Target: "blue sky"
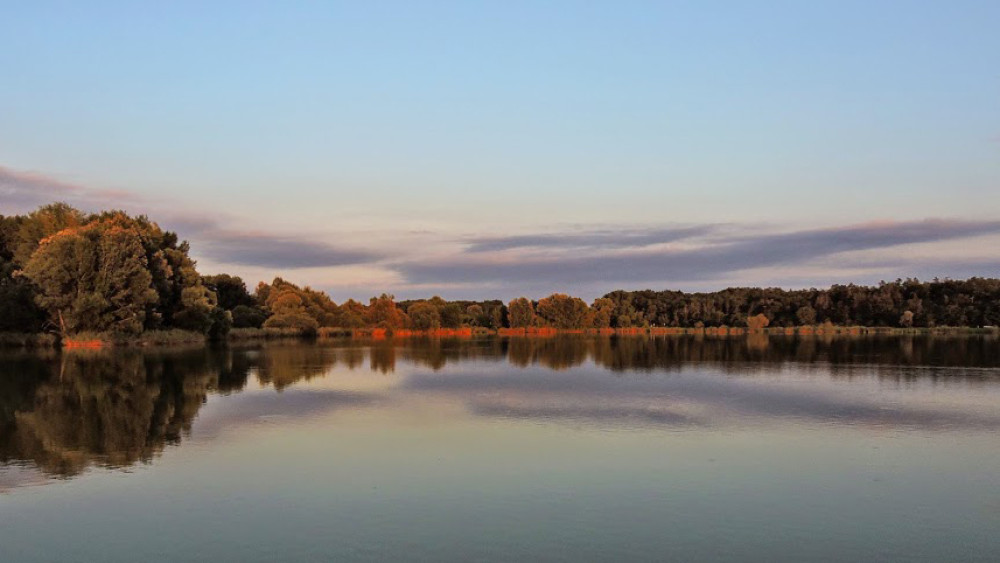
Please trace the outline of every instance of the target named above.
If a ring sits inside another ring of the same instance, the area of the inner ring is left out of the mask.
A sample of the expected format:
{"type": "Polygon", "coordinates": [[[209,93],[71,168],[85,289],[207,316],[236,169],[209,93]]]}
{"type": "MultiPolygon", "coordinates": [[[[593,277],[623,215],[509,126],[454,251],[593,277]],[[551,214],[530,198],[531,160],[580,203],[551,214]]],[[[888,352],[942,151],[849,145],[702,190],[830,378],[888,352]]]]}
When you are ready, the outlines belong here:
{"type": "Polygon", "coordinates": [[[566,291],[592,297],[618,287],[709,289],[746,284],[801,286],[908,276],[999,275],[1000,214],[1000,3],[991,2],[338,2],[0,3],[0,213],[17,212],[55,196],[89,207],[111,205],[147,213],[191,240],[203,270],[239,272],[252,283],[279,274],[326,289],[339,299],[393,290],[398,296],[499,297],[566,291]],[[812,251],[775,254],[799,236],[812,251]],[[762,251],[760,267],[741,259],[748,246],[762,251]],[[873,244],[843,245],[859,232],[876,237],[873,244]]]}

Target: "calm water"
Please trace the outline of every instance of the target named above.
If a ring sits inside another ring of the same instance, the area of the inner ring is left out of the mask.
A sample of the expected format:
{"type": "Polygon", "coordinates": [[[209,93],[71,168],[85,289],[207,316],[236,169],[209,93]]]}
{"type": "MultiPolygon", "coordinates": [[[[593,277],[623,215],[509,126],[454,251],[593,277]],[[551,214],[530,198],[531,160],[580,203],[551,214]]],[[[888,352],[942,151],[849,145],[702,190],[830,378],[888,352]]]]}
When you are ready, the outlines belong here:
{"type": "Polygon", "coordinates": [[[294,561],[408,560],[431,561],[776,561],[1000,561],[1000,342],[992,337],[804,339],[755,336],[747,338],[582,338],[285,343],[226,349],[0,354],[0,561],[294,561]]]}

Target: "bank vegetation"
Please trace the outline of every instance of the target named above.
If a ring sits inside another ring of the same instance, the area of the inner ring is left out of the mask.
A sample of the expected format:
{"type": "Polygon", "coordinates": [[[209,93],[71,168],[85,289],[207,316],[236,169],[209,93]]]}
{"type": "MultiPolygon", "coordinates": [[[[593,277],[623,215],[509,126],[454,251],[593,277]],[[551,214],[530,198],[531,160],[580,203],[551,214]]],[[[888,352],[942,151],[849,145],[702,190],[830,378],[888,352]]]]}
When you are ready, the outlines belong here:
{"type": "Polygon", "coordinates": [[[18,216],[0,216],[0,345],[27,346],[188,343],[209,340],[430,334],[442,336],[469,336],[488,333],[538,335],[561,332],[742,334],[748,332],[815,334],[933,331],[991,331],[1000,324],[1000,279],[934,280],[901,279],[870,286],[849,284],[820,289],[730,288],[718,292],[692,293],[673,290],[614,291],[590,302],[561,292],[537,299],[522,297],[506,302],[499,300],[446,300],[438,296],[426,299],[399,301],[385,292],[364,303],[350,299],[338,304],[324,292],[277,277],[250,290],[241,278],[227,274],[204,275],[198,271],[187,243],[148,218],[114,210],[89,215],[61,202],[18,216]]]}

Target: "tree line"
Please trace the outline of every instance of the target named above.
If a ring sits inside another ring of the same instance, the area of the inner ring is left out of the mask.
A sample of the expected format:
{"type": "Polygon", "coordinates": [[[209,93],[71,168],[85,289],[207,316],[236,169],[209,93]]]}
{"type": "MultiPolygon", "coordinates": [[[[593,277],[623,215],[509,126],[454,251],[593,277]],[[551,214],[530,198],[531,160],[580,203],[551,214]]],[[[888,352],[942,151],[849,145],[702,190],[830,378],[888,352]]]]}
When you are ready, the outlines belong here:
{"type": "Polygon", "coordinates": [[[233,328],[285,329],[308,335],[324,328],[353,329],[367,328],[429,330],[477,327],[494,330],[513,328],[593,329],[659,327],[787,327],[823,324],[885,327],[1000,326],[1000,280],[986,278],[922,281],[911,279],[883,282],[875,286],[835,285],[827,289],[731,288],[711,293],[689,293],[678,291],[614,291],[591,302],[559,292],[535,301],[524,296],[510,301],[449,301],[439,298],[399,301],[384,293],[365,304],[351,299],[338,305],[326,293],[278,278],[249,290],[242,278],[226,274],[203,275],[198,272],[187,242],[144,216],[132,216],[120,210],[88,214],[61,202],[42,207],[28,215],[0,216],[0,332],[56,332],[64,336],[96,331],[135,335],[149,330],[182,329],[221,339],[233,328]]]}
{"type": "Polygon", "coordinates": [[[686,293],[678,291],[616,291],[604,296],[614,302],[612,326],[675,326],[679,327],[720,326],[771,326],[786,327],[828,324],[844,326],[899,327],[976,327],[1000,325],[1000,279],[974,277],[966,280],[936,279],[930,282],[911,279],[882,282],[874,286],[854,285],[835,285],[827,289],[732,288],[710,293],[686,293]]]}

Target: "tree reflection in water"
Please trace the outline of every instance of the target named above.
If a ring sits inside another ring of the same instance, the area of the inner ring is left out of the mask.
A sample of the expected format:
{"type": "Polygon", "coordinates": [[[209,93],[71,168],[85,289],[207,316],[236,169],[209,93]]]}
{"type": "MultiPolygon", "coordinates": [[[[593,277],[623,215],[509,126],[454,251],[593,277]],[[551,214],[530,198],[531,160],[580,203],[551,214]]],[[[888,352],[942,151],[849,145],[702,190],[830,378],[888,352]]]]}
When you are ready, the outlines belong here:
{"type": "Polygon", "coordinates": [[[565,370],[590,362],[608,371],[675,371],[690,363],[709,364],[726,373],[745,375],[776,368],[779,364],[794,363],[834,376],[849,376],[858,369],[874,370],[880,377],[993,378],[989,370],[955,370],[950,368],[1000,368],[1000,344],[995,337],[878,336],[874,337],[795,336],[779,337],[756,334],[738,337],[685,336],[645,337],[607,337],[568,335],[550,337],[457,339],[420,338],[366,342],[346,339],[315,344],[271,343],[246,348],[220,348],[3,353],[0,357],[0,463],[35,467],[49,475],[65,477],[76,476],[92,466],[118,468],[152,461],[167,445],[179,443],[191,431],[192,423],[209,395],[241,392],[250,378],[280,391],[296,383],[325,375],[335,368],[353,370],[365,368],[382,375],[395,371],[398,362],[435,370],[466,361],[508,362],[514,369],[536,365],[553,370],[565,370]],[[947,370],[898,370],[899,366],[947,367],[947,370]]]}

